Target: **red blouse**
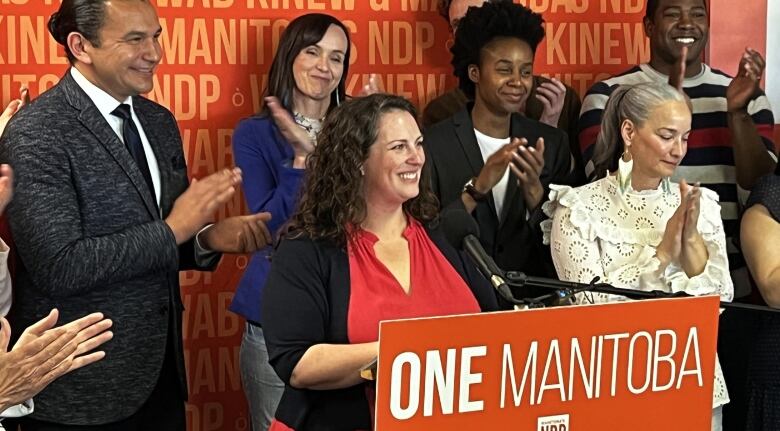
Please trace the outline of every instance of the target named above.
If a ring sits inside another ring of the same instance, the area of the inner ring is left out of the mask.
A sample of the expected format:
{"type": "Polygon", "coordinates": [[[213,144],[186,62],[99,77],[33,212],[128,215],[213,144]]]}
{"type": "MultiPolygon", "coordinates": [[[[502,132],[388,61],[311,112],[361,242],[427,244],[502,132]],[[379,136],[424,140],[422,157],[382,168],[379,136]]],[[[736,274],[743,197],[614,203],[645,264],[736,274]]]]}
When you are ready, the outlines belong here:
{"type": "Polygon", "coordinates": [[[354,241],[348,241],[348,249],[350,276],[350,296],[348,314],[348,337],[351,343],[364,343],[378,340],[379,321],[386,320],[472,313],[480,313],[480,307],[469,287],[428,236],[422,225],[410,216],[409,223],[403,234],[409,244],[410,260],[410,287],[408,295],[393,275],[375,254],[374,246],[378,239],[374,234],[364,230],[359,231],[354,241]]]}
{"type": "MultiPolygon", "coordinates": [[[[470,288],[429,237],[422,225],[416,220],[409,216],[409,225],[402,234],[409,243],[411,284],[408,295],[393,275],[377,257],[373,248],[379,237],[365,230],[358,231],[354,241],[348,241],[347,247],[349,259],[350,283],[350,295],[348,309],[348,340],[353,344],[378,341],[379,321],[386,320],[472,313],[479,313],[481,309],[470,288]]],[[[373,422],[375,397],[373,384],[365,384],[365,390],[373,422]]],[[[295,431],[275,419],[268,431],[295,431]]]]}

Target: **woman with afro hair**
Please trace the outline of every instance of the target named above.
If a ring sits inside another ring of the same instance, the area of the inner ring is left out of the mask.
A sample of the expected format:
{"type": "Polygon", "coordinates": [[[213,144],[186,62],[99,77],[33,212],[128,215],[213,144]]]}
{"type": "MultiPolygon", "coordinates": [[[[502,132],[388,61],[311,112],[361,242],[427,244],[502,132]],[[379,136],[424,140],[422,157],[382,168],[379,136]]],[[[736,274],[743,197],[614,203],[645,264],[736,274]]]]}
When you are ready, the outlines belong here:
{"type": "MultiPolygon", "coordinates": [[[[558,129],[520,115],[529,95],[533,79],[533,62],[535,50],[545,36],[542,17],[523,6],[507,2],[490,2],[476,8],[472,6],[460,21],[451,50],[453,56],[452,63],[460,88],[472,102],[453,116],[425,130],[427,167],[430,171],[433,189],[443,206],[461,206],[474,216],[480,227],[480,241],[485,249],[502,269],[520,271],[535,276],[555,276],[549,252],[543,245],[539,225],[544,217],[541,208],[551,183],[571,184],[570,168],[571,160],[567,135],[558,129]]],[[[529,290],[514,293],[522,297],[535,296],[545,293],[529,290]]]]}

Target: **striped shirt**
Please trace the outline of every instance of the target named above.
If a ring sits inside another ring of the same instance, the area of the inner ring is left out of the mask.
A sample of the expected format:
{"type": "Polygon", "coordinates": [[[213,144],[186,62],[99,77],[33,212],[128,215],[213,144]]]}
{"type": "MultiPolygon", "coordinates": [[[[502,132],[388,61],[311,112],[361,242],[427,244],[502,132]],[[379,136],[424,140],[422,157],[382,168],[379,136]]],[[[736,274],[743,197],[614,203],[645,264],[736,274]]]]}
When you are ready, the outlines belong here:
{"type": "MultiPolygon", "coordinates": [[[[749,193],[737,185],[734,158],[727,118],[726,89],[733,78],[704,64],[701,74],[684,80],[683,87],[693,106],[692,131],[689,137],[687,153],[675,173],[674,181],[684,179],[690,183],[698,182],[717,193],[720,197],[721,213],[727,238],[730,267],[736,269],[744,266],[744,259],[732,240],[739,232],[740,209],[749,193]]],[[[602,115],[609,96],[614,89],[621,85],[628,85],[654,81],[668,82],[668,77],[656,71],[647,64],[634,67],[621,74],[595,84],[587,93],[583,101],[579,124],[579,143],[586,165],[586,172],[589,176],[593,168],[590,162],[595,142],[599,132],[602,115]]],[[[750,101],[747,108],[768,151],[775,157],[775,147],[772,140],[774,120],[768,98],[761,90],[750,101]]]]}

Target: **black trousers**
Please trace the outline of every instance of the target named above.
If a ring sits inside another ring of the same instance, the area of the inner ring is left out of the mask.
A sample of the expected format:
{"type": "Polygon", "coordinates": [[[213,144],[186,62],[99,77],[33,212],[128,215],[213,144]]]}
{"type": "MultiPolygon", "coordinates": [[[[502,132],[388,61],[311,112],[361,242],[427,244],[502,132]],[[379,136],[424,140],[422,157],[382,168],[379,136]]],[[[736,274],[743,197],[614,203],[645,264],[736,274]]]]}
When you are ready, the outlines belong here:
{"type": "MultiPolygon", "coordinates": [[[[24,418],[18,421],[21,431],[144,431],[154,430],[186,431],[185,404],[178,379],[171,339],[172,335],[169,330],[165,355],[162,369],[156,385],[149,397],[138,411],[126,419],[113,423],[101,425],[67,425],[24,418]]],[[[13,423],[4,420],[3,425],[8,425],[7,430],[15,430],[13,423]]]]}

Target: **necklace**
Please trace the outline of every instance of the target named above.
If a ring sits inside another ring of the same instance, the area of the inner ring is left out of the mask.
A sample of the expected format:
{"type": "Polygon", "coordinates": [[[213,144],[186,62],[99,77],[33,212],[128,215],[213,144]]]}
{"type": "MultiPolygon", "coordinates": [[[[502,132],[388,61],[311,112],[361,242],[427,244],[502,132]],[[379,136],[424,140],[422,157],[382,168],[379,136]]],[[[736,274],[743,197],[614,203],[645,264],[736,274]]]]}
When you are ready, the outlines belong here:
{"type": "Polygon", "coordinates": [[[307,117],[297,112],[294,112],[294,119],[297,124],[305,130],[312,140],[316,144],[317,135],[318,135],[321,129],[324,118],[320,119],[316,119],[307,117]]]}

